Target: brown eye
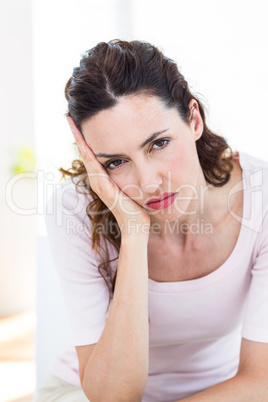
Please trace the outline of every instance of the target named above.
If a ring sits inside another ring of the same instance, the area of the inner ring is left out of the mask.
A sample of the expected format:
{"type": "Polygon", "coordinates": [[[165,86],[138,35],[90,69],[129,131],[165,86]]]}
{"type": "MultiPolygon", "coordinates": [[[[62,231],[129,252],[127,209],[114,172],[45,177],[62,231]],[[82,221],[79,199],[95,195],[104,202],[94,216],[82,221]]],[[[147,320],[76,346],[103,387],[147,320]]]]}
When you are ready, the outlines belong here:
{"type": "Polygon", "coordinates": [[[115,170],[119,169],[122,164],[123,163],[118,164],[118,162],[124,162],[121,160],[113,160],[115,161],[111,161],[106,164],[105,163],[105,167],[104,165],[105,169],[111,170],[115,170]],[[111,167],[111,165],[113,165],[116,167],[111,167]]]}
{"type": "Polygon", "coordinates": [[[153,146],[156,145],[157,147],[158,148],[154,148],[154,149],[159,150],[164,148],[169,144],[170,140],[165,138],[166,139],[161,139],[157,140],[153,143],[152,150],[153,148],[153,146]]]}
{"type": "MultiPolygon", "coordinates": [[[[113,171],[117,170],[121,168],[121,166],[125,164],[123,160],[121,160],[117,159],[117,160],[108,161],[104,166],[105,169],[108,170],[113,171]]],[[[166,148],[170,141],[170,139],[166,138],[162,138],[164,139],[159,139],[153,142],[151,149],[158,151],[163,149],[166,148]],[[157,147],[158,148],[153,148],[154,146],[155,144],[157,147]]]]}

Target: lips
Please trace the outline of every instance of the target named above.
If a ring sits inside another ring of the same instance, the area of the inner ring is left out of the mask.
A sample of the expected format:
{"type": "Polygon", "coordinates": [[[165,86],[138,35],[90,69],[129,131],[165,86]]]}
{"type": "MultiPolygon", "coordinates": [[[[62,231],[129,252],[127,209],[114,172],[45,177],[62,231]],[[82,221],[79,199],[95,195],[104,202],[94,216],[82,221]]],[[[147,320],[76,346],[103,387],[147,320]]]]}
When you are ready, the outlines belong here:
{"type": "Polygon", "coordinates": [[[164,193],[162,194],[161,195],[161,196],[157,198],[150,198],[146,203],[146,205],[156,202],[162,201],[163,200],[168,197],[169,197],[175,193],[164,193]]]}

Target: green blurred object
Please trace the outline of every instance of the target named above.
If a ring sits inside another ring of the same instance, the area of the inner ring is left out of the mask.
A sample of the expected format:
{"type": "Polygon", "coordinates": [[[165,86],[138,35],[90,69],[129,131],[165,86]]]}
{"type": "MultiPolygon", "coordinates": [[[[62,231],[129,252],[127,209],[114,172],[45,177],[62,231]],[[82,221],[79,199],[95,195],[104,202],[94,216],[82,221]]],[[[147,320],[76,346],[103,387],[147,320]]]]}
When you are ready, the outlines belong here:
{"type": "Polygon", "coordinates": [[[21,145],[18,149],[15,156],[16,160],[15,164],[11,167],[11,171],[13,174],[20,173],[24,173],[35,172],[36,165],[37,161],[37,159],[34,153],[34,151],[31,147],[26,145],[21,145]]]}

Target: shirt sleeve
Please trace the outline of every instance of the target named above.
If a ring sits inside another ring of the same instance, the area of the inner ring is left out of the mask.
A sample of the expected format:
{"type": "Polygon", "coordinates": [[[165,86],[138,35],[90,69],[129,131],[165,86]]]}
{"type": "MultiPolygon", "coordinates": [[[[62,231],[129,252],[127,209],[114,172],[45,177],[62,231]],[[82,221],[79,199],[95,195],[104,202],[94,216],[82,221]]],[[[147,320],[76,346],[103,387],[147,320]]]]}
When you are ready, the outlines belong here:
{"type": "MultiPolygon", "coordinates": [[[[92,249],[91,232],[91,224],[89,219],[86,214],[86,208],[91,200],[89,194],[81,194],[76,191],[75,186],[70,179],[66,179],[63,183],[59,185],[47,202],[45,219],[50,249],[60,281],[62,291],[70,326],[71,340],[74,346],[78,346],[97,343],[104,328],[108,314],[109,291],[105,281],[98,270],[99,263],[104,261],[101,255],[92,249]]],[[[110,278],[105,275],[108,282],[110,278]]]]}
{"type": "Polygon", "coordinates": [[[262,222],[262,229],[258,235],[255,248],[255,255],[253,259],[254,262],[251,271],[252,277],[247,302],[244,319],[242,330],[242,337],[243,337],[249,340],[268,343],[268,212],[267,210],[262,222]]]}

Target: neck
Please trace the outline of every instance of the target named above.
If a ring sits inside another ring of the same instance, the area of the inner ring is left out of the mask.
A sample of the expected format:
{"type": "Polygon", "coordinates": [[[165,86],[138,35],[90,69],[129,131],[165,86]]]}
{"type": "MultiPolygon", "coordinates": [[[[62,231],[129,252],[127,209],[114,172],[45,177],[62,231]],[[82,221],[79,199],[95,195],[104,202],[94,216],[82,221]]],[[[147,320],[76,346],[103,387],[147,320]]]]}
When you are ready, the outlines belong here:
{"type": "Polygon", "coordinates": [[[182,213],[178,212],[178,216],[175,216],[173,219],[169,218],[161,219],[161,217],[151,216],[151,228],[150,236],[154,237],[158,237],[159,240],[167,242],[176,241],[185,242],[190,239],[199,237],[199,235],[212,235],[217,224],[223,218],[226,213],[227,207],[227,202],[223,188],[214,187],[204,181],[205,185],[200,185],[198,193],[188,202],[188,206],[182,213]]]}

